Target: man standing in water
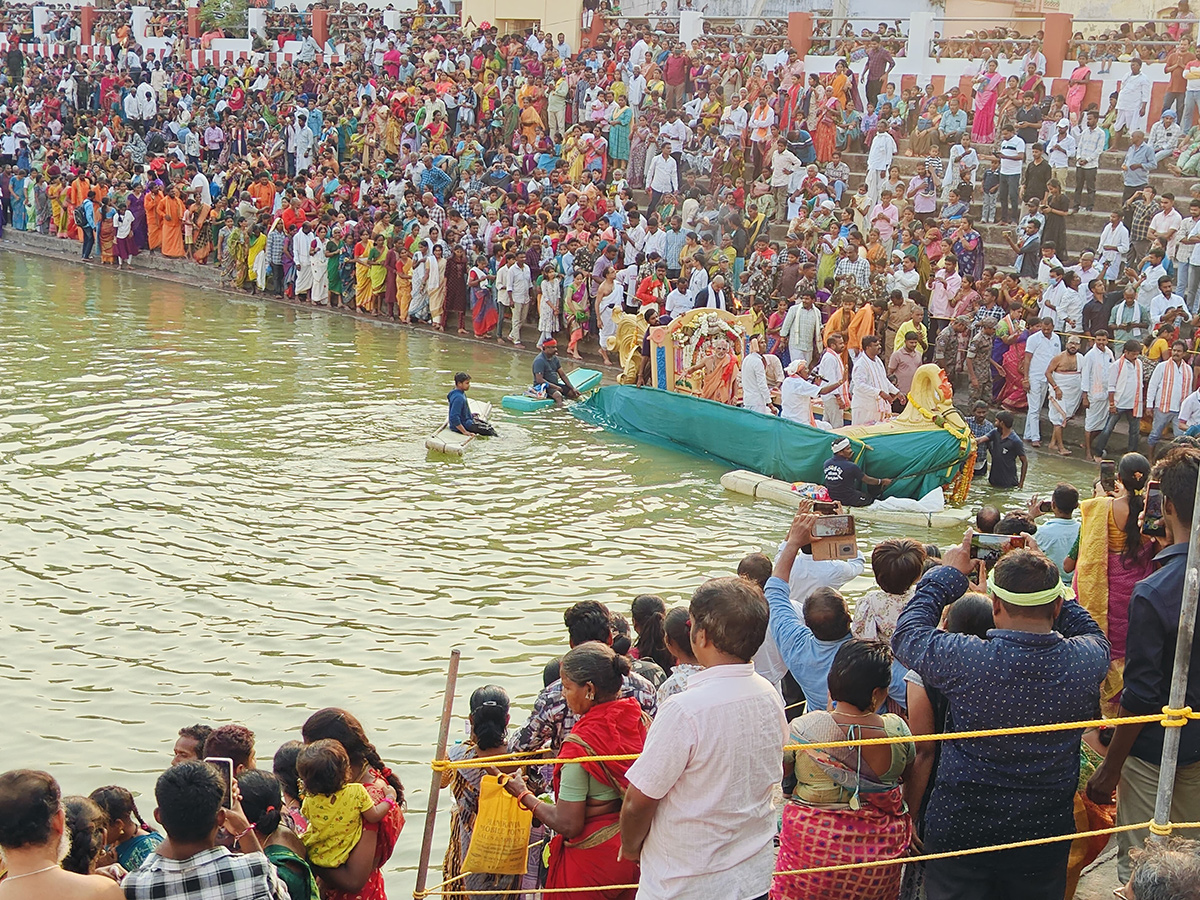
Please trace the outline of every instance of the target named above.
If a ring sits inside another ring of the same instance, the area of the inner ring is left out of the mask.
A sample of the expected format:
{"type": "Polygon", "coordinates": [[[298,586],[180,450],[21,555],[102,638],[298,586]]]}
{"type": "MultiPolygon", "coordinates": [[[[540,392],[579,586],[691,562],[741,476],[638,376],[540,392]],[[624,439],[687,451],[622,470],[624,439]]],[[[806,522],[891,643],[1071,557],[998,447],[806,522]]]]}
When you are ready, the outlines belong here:
{"type": "Polygon", "coordinates": [[[541,353],[535,358],[532,368],[534,381],[533,390],[555,401],[555,405],[562,405],[564,399],[574,399],[579,397],[579,393],[571,384],[565,373],[561,371],[561,362],[557,357],[557,342],[553,338],[543,343],[541,353]]]}
{"type": "Polygon", "coordinates": [[[1063,444],[1063,426],[1078,410],[1082,396],[1082,381],[1079,358],[1080,338],[1073,335],[1067,338],[1065,351],[1056,355],[1044,372],[1049,391],[1049,420],[1053,427],[1052,437],[1048,449],[1057,450],[1062,456],[1070,456],[1071,452],[1063,444]]]}

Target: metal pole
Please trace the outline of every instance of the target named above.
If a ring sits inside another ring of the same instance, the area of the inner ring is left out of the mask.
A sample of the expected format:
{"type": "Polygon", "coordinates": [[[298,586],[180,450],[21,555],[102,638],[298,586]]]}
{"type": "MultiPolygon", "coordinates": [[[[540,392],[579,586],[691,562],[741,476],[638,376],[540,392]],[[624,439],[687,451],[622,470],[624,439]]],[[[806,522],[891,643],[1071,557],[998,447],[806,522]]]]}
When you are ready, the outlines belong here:
{"type": "MultiPolygon", "coordinates": [[[[1169,708],[1178,709],[1185,704],[1190,661],[1200,595],[1200,480],[1198,480],[1187,557],[1185,582],[1183,592],[1169,699],[1169,708]]],[[[1169,822],[1181,735],[1181,727],[1167,727],[1165,730],[1154,814],[1155,825],[1164,826],[1169,822]]],[[[1151,838],[1162,842],[1167,836],[1151,833],[1151,838]]]]}
{"type": "MultiPolygon", "coordinates": [[[[431,853],[441,786],[441,772],[434,770],[432,774],[426,812],[422,845],[416,883],[413,898],[420,898],[426,887],[429,861],[431,853]]],[[[458,648],[452,650],[449,662],[437,748],[435,759],[445,759],[461,652],[458,648]]]]}

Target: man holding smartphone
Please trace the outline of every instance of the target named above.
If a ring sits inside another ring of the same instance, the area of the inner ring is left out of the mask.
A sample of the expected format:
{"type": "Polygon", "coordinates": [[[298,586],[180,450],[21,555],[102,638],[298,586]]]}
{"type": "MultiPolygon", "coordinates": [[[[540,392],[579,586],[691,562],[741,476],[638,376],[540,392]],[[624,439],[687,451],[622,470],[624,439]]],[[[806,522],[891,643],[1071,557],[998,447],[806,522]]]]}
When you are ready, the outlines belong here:
{"type": "MultiPolygon", "coordinates": [[[[1160,492],[1161,516],[1167,547],[1153,558],[1159,569],[1136,584],[1129,604],[1129,624],[1119,717],[1158,713],[1169,703],[1197,484],[1200,473],[1200,450],[1181,447],[1167,453],[1153,471],[1160,492]]],[[[1088,782],[1087,795],[1095,802],[1110,803],[1116,790],[1118,826],[1153,819],[1165,731],[1161,724],[1151,723],[1142,725],[1117,725],[1104,761],[1088,782]]],[[[1174,823],[1200,819],[1200,720],[1190,720],[1182,726],[1170,818],[1174,823]]],[[[1127,883],[1131,870],[1129,850],[1143,846],[1149,831],[1141,829],[1118,833],[1117,879],[1127,883]]],[[[1192,641],[1185,704],[1200,709],[1200,641],[1192,641]]]]}
{"type": "Polygon", "coordinates": [[[241,898],[284,900],[289,896],[241,808],[236,782],[228,785],[213,765],[198,761],[186,761],[167,770],[158,778],[155,788],[155,818],[165,829],[167,838],[139,869],[127,875],[121,885],[127,900],[156,900],[167,897],[177,900],[237,900],[241,898]],[[239,851],[237,855],[216,842],[219,827],[234,837],[239,851]],[[227,796],[229,807],[221,806],[227,796]]]}

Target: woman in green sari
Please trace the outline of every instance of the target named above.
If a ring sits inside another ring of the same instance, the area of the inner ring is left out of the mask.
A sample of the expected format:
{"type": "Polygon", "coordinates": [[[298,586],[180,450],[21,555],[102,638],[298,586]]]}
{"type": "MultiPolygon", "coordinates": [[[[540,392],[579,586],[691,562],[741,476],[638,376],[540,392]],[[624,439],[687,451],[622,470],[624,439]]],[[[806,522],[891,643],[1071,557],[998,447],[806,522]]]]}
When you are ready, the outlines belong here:
{"type": "Polygon", "coordinates": [[[241,290],[246,280],[248,251],[245,233],[242,227],[242,221],[238,218],[226,241],[226,247],[227,253],[224,273],[234,288],[241,290]]]}
{"type": "Polygon", "coordinates": [[[254,823],[253,827],[266,856],[275,867],[280,880],[287,886],[289,895],[294,900],[319,900],[318,888],[306,858],[305,850],[300,838],[280,821],[283,804],[280,786],[274,775],[261,770],[246,770],[237,777],[243,812],[254,823]]]}

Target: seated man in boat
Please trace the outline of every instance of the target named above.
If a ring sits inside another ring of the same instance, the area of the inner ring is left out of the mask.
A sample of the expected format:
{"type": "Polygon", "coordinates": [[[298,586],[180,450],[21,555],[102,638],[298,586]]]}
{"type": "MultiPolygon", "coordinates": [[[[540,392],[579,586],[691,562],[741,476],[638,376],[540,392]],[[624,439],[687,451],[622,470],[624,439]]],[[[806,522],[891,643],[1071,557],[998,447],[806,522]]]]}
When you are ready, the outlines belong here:
{"type": "Polygon", "coordinates": [[[842,438],[833,443],[831,450],[833,454],[823,465],[824,483],[831,499],[840,502],[845,506],[862,507],[870,504],[881,490],[893,482],[890,478],[875,478],[866,474],[858,465],[851,461],[853,453],[849,438],[842,438]],[[860,485],[878,488],[869,494],[862,491],[860,485]]]}
{"type": "Polygon", "coordinates": [[[579,397],[579,393],[571,384],[565,373],[561,371],[561,361],[557,357],[557,342],[553,339],[543,342],[541,351],[534,361],[532,368],[534,380],[533,391],[537,394],[554,400],[557,405],[561,405],[564,399],[575,399],[579,397]]]}
{"type": "Polygon", "coordinates": [[[470,410],[466,395],[470,387],[470,374],[463,372],[455,374],[455,388],[448,395],[449,410],[448,417],[449,427],[452,431],[466,435],[496,436],[496,432],[490,424],[474,415],[470,410]]]}
{"type": "Polygon", "coordinates": [[[732,405],[735,399],[735,393],[740,381],[740,365],[736,355],[727,340],[720,338],[713,342],[713,354],[704,356],[698,363],[687,369],[685,374],[689,377],[698,372],[703,372],[701,385],[696,394],[702,398],[732,405]]]}

